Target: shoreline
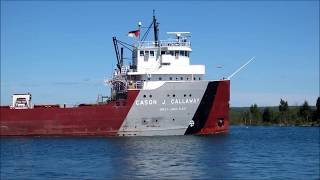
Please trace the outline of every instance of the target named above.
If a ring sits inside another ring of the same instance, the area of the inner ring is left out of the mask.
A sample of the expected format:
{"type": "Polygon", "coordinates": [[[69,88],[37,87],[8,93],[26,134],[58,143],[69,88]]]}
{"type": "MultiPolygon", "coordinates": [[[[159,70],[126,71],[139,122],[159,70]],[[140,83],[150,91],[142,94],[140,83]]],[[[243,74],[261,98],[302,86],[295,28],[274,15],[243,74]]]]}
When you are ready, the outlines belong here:
{"type": "Polygon", "coordinates": [[[298,124],[300,125],[292,124],[253,124],[249,125],[251,124],[235,123],[230,123],[230,126],[266,126],[281,127],[320,127],[320,124],[300,124],[302,125],[298,124]]]}

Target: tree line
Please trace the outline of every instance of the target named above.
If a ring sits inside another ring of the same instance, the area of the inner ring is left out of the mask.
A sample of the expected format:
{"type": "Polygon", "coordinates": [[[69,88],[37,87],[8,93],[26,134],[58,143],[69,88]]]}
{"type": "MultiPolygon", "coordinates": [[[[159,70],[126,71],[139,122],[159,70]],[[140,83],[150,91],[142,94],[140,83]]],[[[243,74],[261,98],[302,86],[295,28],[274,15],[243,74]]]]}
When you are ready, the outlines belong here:
{"type": "Polygon", "coordinates": [[[316,126],[320,126],[320,97],[318,97],[316,102],[316,106],[310,106],[306,100],[301,106],[288,106],[288,102],[282,99],[280,101],[278,106],[272,107],[260,107],[256,104],[252,104],[249,108],[231,108],[229,116],[230,124],[234,124],[257,125],[270,125],[274,124],[285,125],[295,125],[316,126]]]}

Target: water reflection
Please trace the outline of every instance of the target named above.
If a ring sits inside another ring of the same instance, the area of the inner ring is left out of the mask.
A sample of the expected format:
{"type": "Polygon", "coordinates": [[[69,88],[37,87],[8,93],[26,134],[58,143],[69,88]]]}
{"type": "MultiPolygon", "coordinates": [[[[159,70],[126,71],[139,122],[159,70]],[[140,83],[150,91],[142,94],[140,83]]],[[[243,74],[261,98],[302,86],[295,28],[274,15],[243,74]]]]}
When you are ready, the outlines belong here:
{"type": "Polygon", "coordinates": [[[228,179],[228,166],[229,159],[227,146],[228,136],[171,136],[169,137],[141,137],[123,138],[117,139],[117,143],[118,155],[111,157],[111,165],[116,173],[114,177],[119,177],[119,179],[126,179],[132,177],[142,178],[167,179],[210,179],[213,177],[225,179],[228,179]]]}

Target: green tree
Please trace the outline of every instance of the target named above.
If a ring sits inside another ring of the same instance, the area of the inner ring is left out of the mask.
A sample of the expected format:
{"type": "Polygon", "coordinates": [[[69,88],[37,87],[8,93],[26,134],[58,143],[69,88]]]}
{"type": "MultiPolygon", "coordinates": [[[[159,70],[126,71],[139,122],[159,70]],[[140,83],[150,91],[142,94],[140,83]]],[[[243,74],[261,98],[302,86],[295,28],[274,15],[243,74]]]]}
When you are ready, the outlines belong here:
{"type": "Polygon", "coordinates": [[[316,110],[318,113],[319,116],[320,114],[320,97],[317,98],[316,106],[316,110]]]}
{"type": "Polygon", "coordinates": [[[249,122],[248,122],[250,119],[250,112],[249,111],[246,111],[242,112],[242,120],[246,126],[249,122]]]}
{"type": "Polygon", "coordinates": [[[310,119],[311,113],[312,112],[310,107],[307,101],[305,101],[301,107],[299,109],[299,115],[305,122],[309,122],[311,118],[310,119]]]}
{"type": "Polygon", "coordinates": [[[262,115],[262,118],[263,122],[267,123],[271,122],[273,118],[272,119],[273,114],[270,108],[266,107],[266,109],[265,107],[262,115]]]}
{"type": "Polygon", "coordinates": [[[320,97],[318,97],[317,100],[316,105],[316,109],[313,113],[313,120],[317,122],[319,125],[320,123],[320,97]]]}
{"type": "Polygon", "coordinates": [[[260,112],[258,108],[257,104],[253,104],[252,106],[251,104],[250,111],[250,121],[253,121],[254,124],[257,124],[260,117],[260,112]]]}
{"type": "Polygon", "coordinates": [[[287,101],[285,101],[282,99],[281,98],[279,106],[280,118],[280,123],[285,123],[286,125],[287,121],[287,120],[289,109],[287,101]]]}

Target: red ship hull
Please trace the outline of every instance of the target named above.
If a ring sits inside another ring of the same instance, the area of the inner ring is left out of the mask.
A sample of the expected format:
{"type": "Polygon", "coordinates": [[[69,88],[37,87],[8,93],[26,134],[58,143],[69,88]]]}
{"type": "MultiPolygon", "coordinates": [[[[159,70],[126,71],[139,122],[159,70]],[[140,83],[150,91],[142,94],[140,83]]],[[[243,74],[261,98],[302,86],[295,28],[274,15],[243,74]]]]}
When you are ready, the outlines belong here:
{"type": "Polygon", "coordinates": [[[135,90],[128,93],[128,100],[123,100],[113,101],[107,104],[87,106],[82,106],[71,108],[49,107],[39,107],[31,109],[11,109],[8,107],[1,107],[1,127],[0,136],[116,136],[117,132],[131,107],[139,91],[135,90]]]}

